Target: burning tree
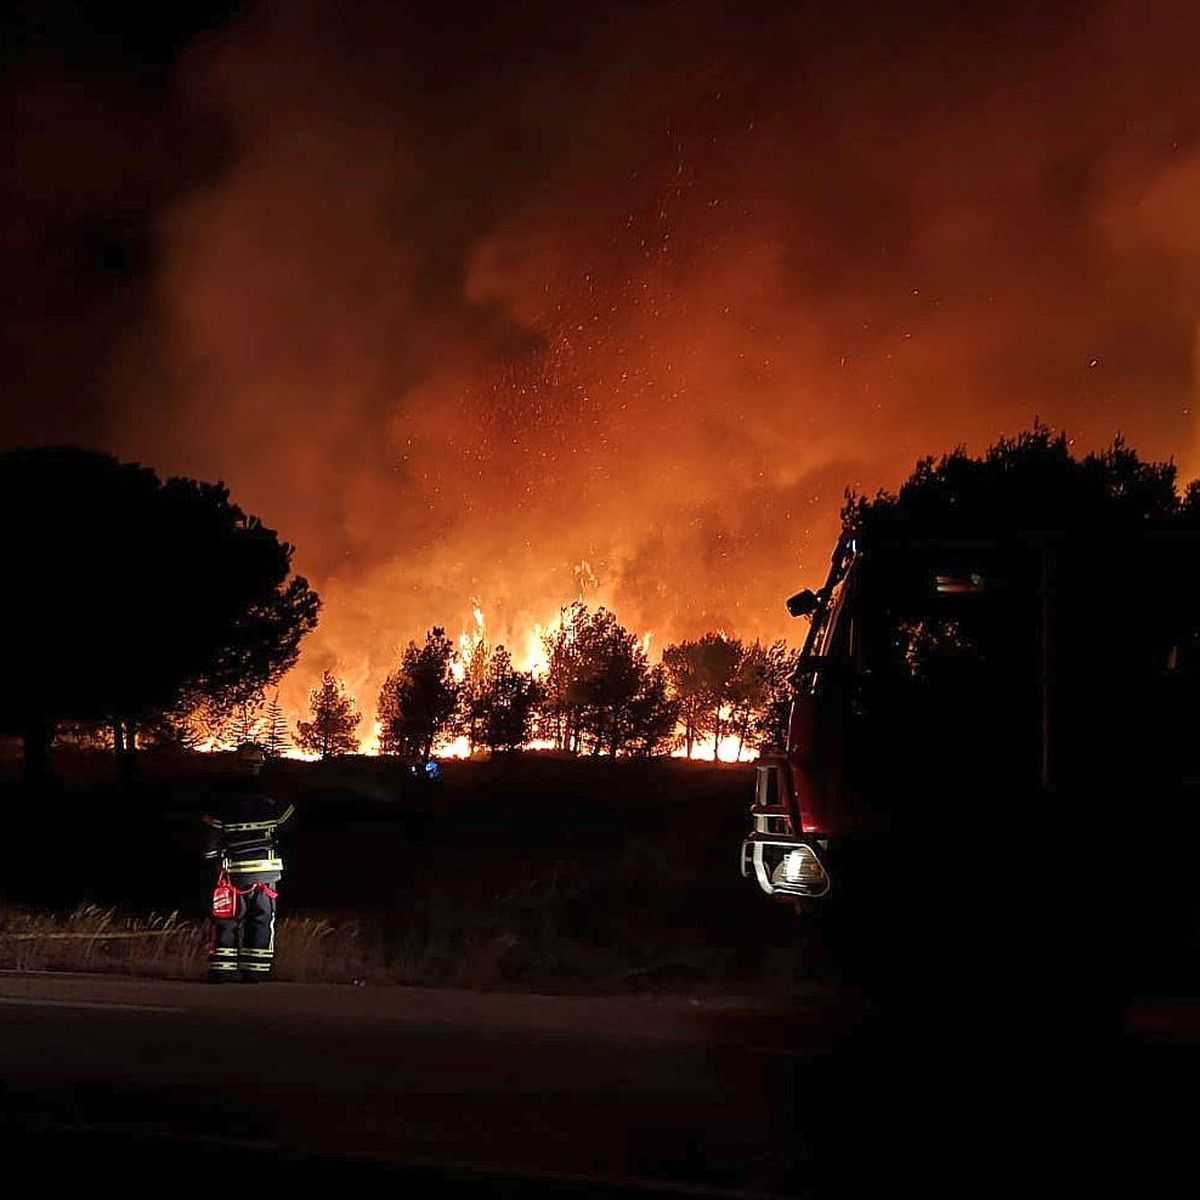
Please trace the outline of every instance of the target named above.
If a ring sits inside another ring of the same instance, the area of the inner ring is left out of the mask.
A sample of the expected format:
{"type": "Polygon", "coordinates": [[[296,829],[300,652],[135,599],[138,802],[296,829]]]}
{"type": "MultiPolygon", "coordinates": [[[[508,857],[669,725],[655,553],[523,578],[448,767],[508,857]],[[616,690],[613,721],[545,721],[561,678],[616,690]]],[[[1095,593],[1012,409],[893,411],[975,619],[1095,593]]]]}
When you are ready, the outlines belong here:
{"type": "Polygon", "coordinates": [[[664,648],[663,665],[670,682],[671,692],[678,704],[685,751],[690,758],[696,740],[711,736],[715,760],[723,738],[736,737],[738,758],[747,745],[758,746],[769,742],[783,744],[791,695],[790,681],[799,653],[780,640],[765,645],[757,640],[749,644],[718,631],[664,648]]]}
{"type": "Polygon", "coordinates": [[[663,648],[662,664],[678,706],[678,720],[682,728],[682,738],[686,756],[690,759],[696,740],[700,737],[708,715],[709,703],[702,673],[697,641],[686,641],[663,648]]]}
{"type": "Polygon", "coordinates": [[[514,666],[510,652],[501,644],[493,649],[481,636],[470,643],[463,663],[456,728],[466,738],[471,752],[483,745],[493,752],[515,750],[529,742],[543,692],[539,682],[531,672],[521,671],[514,666]]]}
{"type": "Polygon", "coordinates": [[[404,651],[399,668],[387,676],[379,697],[378,715],[381,728],[380,753],[398,755],[411,761],[427,761],[440,738],[452,729],[459,706],[459,687],[453,672],[455,649],[442,627],[435,627],[428,631],[423,645],[410,641],[404,651]]]}
{"type": "MultiPolygon", "coordinates": [[[[486,641],[481,637],[472,643],[463,665],[463,676],[459,689],[459,709],[457,724],[460,731],[466,738],[470,751],[487,744],[486,729],[491,705],[488,678],[492,662],[495,655],[486,641]]],[[[503,647],[498,647],[496,653],[503,651],[503,647]]]]}
{"type": "Polygon", "coordinates": [[[152,470],[99,453],[70,448],[45,448],[0,454],[0,522],[10,583],[0,595],[4,680],[0,693],[0,727],[24,735],[28,773],[35,778],[44,772],[53,728],[62,720],[108,724],[121,762],[129,765],[141,724],[178,709],[183,701],[215,698],[231,703],[248,698],[279,678],[297,659],[301,638],[316,625],[319,601],[304,579],[290,576],[292,547],[231,502],[226,487],[177,477],[162,481],[152,470]]]}
{"type": "Polygon", "coordinates": [[[513,665],[511,655],[502,645],[490,657],[481,690],[474,708],[481,740],[492,752],[516,750],[531,740],[536,709],[542,694],[540,685],[531,673],[518,670],[513,665]]]}
{"type": "Polygon", "coordinates": [[[631,747],[659,743],[663,739],[649,735],[639,721],[661,718],[661,707],[652,702],[659,677],[653,674],[636,636],[622,626],[611,612],[603,608],[592,610],[579,601],[562,610],[559,626],[543,638],[549,664],[544,684],[543,724],[558,746],[573,753],[587,752],[616,754],[631,747]]]}
{"type": "Polygon", "coordinates": [[[739,759],[745,744],[758,745],[769,742],[782,746],[786,733],[786,719],[791,696],[790,681],[798,660],[798,651],[792,650],[781,639],[766,645],[757,640],[742,645],[736,671],[728,689],[729,711],[725,727],[729,734],[737,737],[737,755],[739,759]]]}
{"type": "Polygon", "coordinates": [[[337,755],[356,753],[359,744],[356,732],[362,715],[356,710],[354,700],[342,681],[327,670],[323,674],[321,684],[310,693],[311,720],[298,722],[297,744],[302,750],[317,754],[323,759],[337,755]]]}
{"type": "Polygon", "coordinates": [[[622,748],[636,754],[647,755],[668,753],[679,743],[680,703],[672,696],[667,670],[660,664],[650,668],[644,673],[638,689],[630,703],[622,748]]]}
{"type": "Polygon", "coordinates": [[[713,739],[713,760],[717,758],[721,740],[726,734],[738,691],[739,672],[745,653],[743,642],[719,632],[705,634],[698,639],[681,642],[664,650],[663,660],[680,703],[681,716],[684,722],[684,735],[689,757],[695,738],[708,735],[713,739]]]}

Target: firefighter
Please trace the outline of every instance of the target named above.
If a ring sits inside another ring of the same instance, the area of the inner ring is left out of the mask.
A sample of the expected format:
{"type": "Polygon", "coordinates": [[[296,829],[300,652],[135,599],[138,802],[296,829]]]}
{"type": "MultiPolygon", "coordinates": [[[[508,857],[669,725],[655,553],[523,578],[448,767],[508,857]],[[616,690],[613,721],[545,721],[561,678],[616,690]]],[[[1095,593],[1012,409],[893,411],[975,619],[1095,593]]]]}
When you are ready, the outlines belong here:
{"type": "Polygon", "coordinates": [[[237,895],[230,919],[214,919],[215,935],[210,952],[208,977],[211,982],[260,982],[270,977],[273,961],[277,888],[284,867],[276,843],[276,832],[294,815],[294,809],[262,793],[258,778],[266,758],[259,746],[247,742],[236,750],[237,775],[219,792],[217,811],[202,818],[210,834],[206,857],[219,861],[237,895]]]}

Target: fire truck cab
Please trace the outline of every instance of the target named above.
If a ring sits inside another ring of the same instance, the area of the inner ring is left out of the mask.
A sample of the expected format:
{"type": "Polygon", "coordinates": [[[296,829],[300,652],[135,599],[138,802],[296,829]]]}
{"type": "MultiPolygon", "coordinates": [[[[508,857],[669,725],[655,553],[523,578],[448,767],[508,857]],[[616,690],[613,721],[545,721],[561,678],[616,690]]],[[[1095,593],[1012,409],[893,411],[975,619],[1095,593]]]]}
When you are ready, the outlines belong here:
{"type": "Polygon", "coordinates": [[[1118,824],[1128,819],[1133,794],[1149,820],[1155,802],[1179,784],[1179,748],[1195,743],[1183,727],[1194,698],[1179,682],[1196,679],[1196,646],[1187,642],[1195,614],[1172,612],[1172,579],[1198,553],[1196,542],[1139,531],[1119,546],[1047,530],[978,539],[894,539],[868,546],[849,533],[839,540],[823,587],[791,597],[788,611],[811,622],[795,676],[787,744],[759,758],[750,832],[741,845],[741,871],[772,899],[824,906],[845,890],[847,851],[900,835],[905,854],[922,846],[926,831],[946,849],[958,835],[977,838],[984,829],[1033,829],[1048,811],[1067,828],[1066,805],[1079,804],[1090,820],[1118,824]],[[1114,560],[1141,582],[1109,610],[1114,560]]]}

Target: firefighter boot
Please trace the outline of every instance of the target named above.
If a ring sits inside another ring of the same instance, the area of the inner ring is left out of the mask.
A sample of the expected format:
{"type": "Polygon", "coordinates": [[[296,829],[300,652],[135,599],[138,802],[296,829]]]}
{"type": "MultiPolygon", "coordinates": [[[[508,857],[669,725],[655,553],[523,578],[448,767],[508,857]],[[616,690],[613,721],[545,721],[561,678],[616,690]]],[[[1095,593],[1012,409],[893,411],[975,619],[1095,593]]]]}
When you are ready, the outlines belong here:
{"type": "Polygon", "coordinates": [[[238,957],[238,950],[236,946],[222,946],[218,944],[210,948],[208,968],[208,981],[214,983],[224,983],[237,981],[239,968],[238,957]]]}

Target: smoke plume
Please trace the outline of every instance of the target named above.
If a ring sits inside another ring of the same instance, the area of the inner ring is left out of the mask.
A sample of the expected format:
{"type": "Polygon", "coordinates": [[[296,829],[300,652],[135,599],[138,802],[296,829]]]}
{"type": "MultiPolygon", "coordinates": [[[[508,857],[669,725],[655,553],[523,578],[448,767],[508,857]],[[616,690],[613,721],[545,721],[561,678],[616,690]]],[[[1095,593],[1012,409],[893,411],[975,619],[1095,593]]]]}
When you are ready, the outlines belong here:
{"type": "Polygon", "coordinates": [[[323,620],[289,689],[293,705],[324,666],[345,674],[368,707],[400,644],[437,622],[458,634],[478,598],[491,636],[524,655],[532,629],[581,592],[662,642],[716,627],[748,636],[790,633],[781,597],[822,575],[844,489],[894,486],[918,456],[965,443],[975,449],[1038,418],[1067,429],[1083,449],[1123,432],[1140,451],[1200,470],[1193,405],[1200,306],[1200,100],[1192,63],[1200,16],[1188,3],[967,6],[704,4],[517,4],[436,14],[419,6],[263,4],[192,44],[176,68],[177,108],[225,150],[156,210],[149,300],[113,371],[110,445],[168,470],[226,479],[237,499],[297,544],[296,564],[325,596],[323,620]]]}

